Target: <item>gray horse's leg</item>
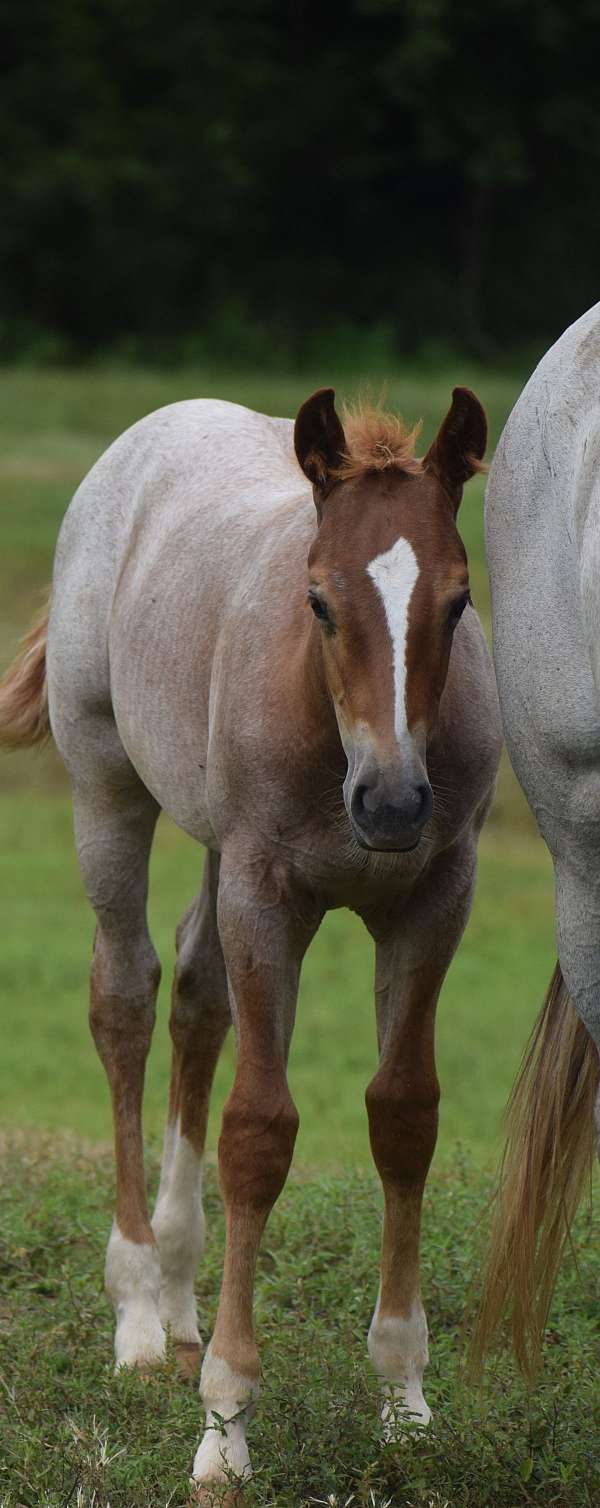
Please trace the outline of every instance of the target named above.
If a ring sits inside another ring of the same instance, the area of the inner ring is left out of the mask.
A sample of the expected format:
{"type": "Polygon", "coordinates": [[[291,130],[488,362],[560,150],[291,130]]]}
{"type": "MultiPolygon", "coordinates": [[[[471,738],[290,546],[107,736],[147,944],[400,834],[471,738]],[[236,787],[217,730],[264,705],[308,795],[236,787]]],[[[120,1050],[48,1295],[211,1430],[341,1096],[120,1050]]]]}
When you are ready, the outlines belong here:
{"type": "Polygon", "coordinates": [[[260,1240],[268,1215],[286,1180],[299,1120],[288,1088],[286,1063],[294,1020],[301,959],[321,917],[310,897],[293,890],[283,867],[270,855],[251,853],[242,844],[233,851],[223,851],[218,904],[219,930],[227,968],[237,1041],[237,1064],[234,1084],[224,1110],[219,1149],[220,1180],[226,1209],[226,1248],[222,1287],[214,1332],[202,1366],[201,1393],[206,1412],[206,1430],[194,1461],[194,1478],[199,1484],[226,1480],[230,1470],[240,1477],[250,1476],[250,1461],[245,1428],[254,1411],[259,1392],[259,1361],[253,1326],[253,1288],[260,1240]]]}
{"type": "Polygon", "coordinates": [[[153,1028],[160,968],[148,931],[146,916],[149,855],[159,808],[130,768],[113,730],[105,755],[95,769],[119,774],[118,785],[100,779],[77,783],[74,793],[75,836],[82,875],[97,921],[91,977],[90,1026],[109,1081],[113,1109],[116,1167],[116,1213],[106,1255],[106,1287],[115,1309],[117,1320],[115,1345],[116,1365],[148,1365],[164,1354],[165,1338],[158,1311],[160,1276],[159,1258],[148,1214],[144,1174],[141,1114],[145,1064],[153,1028]],[[108,749],[119,754],[116,763],[110,760],[108,749]]]}
{"type": "Polygon", "coordinates": [[[201,891],[177,931],[177,962],[173,984],[170,1028],[173,1046],[168,1115],[159,1190],[152,1224],[160,1252],[161,1280],[159,1311],[163,1326],[169,1325],[182,1373],[192,1375],[199,1363],[200,1342],[193,1285],[203,1246],[202,1163],[210,1092],[218,1056],[231,1021],[225,965],[217,929],[216,910],[219,869],[219,856],[208,852],[201,891]]]}
{"type": "Polygon", "coordinates": [[[427,1322],[421,1299],[419,1265],[421,1211],[424,1189],[437,1138],[439,1088],[434,1057],[434,1024],[437,1001],[444,977],[468,919],[475,875],[475,844],[469,839],[458,852],[441,856],[422,888],[396,918],[393,914],[364,917],[376,940],[376,1002],[380,1065],[366,1092],[372,1153],[382,1182],[384,1197],[384,1221],[379,1294],[368,1337],[369,1358],[385,1386],[382,1419],[386,1439],[392,1439],[402,1428],[402,1416],[408,1414],[425,1426],[431,1417],[421,1389],[428,1360],[427,1322]]]}

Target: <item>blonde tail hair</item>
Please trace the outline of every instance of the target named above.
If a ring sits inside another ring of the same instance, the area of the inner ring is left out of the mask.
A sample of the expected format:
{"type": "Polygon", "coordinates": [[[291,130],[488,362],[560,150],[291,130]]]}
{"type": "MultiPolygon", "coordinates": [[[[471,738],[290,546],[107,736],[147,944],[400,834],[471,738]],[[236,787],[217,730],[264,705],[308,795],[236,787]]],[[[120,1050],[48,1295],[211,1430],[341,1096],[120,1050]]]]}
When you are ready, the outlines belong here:
{"type": "Polygon", "coordinates": [[[21,642],[20,650],[14,662],[0,682],[0,747],[11,749],[42,743],[50,736],[46,674],[46,647],[49,607],[49,603],[35,620],[30,630],[21,642]]]}
{"type": "Polygon", "coordinates": [[[470,1371],[479,1376],[489,1347],[505,1314],[509,1318],[516,1359],[527,1380],[533,1377],[539,1365],[543,1336],[559,1264],[584,1185],[591,1174],[595,1145],[594,1109],[600,1074],[597,1049],[572,1005],[558,962],[510,1099],[507,1114],[508,1133],[495,1200],[490,1245],[482,1295],[470,1348],[470,1371]]]}

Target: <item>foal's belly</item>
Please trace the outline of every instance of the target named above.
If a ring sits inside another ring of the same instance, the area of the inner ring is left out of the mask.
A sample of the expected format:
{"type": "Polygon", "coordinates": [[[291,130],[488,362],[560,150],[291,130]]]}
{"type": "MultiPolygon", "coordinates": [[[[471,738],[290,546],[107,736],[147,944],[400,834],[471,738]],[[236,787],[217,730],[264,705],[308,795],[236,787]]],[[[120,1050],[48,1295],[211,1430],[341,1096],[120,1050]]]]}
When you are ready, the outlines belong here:
{"type": "Polygon", "coordinates": [[[137,659],[135,677],[123,673],[117,654],[111,667],[111,694],[113,713],[120,740],[133,767],[161,808],[189,835],[209,847],[215,847],[215,836],[209,815],[207,793],[208,731],[202,715],[190,715],[189,696],[179,694],[177,683],[156,671],[151,657],[137,659]]]}
{"type": "Polygon", "coordinates": [[[187,834],[208,847],[218,846],[208,811],[205,749],[201,745],[191,751],[181,749],[182,737],[171,727],[171,737],[161,740],[160,729],[151,717],[146,724],[138,718],[135,711],[121,703],[118,694],[113,697],[113,709],[120,740],[134,769],[162,809],[187,834]]]}

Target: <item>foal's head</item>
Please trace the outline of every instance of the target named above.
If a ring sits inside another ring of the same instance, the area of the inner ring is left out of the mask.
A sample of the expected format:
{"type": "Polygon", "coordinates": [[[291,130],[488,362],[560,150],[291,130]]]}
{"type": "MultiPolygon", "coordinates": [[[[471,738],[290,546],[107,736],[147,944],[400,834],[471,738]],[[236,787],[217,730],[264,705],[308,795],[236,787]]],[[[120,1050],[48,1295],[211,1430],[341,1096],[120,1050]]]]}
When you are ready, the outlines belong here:
{"type": "Polygon", "coordinates": [[[478,469],[486,444],[486,419],[479,401],[468,389],[456,387],[448,415],[423,461],[414,457],[415,432],[408,434],[398,419],[377,410],[349,416],[345,431],[335,410],[333,389],[317,391],[300,409],[295,426],[295,448],[300,465],[313,486],[319,527],[309,555],[309,603],[320,628],[325,671],[348,764],[343,795],[357,840],[367,849],[408,850],[415,847],[432,812],[433,800],[426,767],[427,741],[433,730],[447,674],[454,631],[469,600],[468,562],[455,522],[464,483],[478,469]]]}

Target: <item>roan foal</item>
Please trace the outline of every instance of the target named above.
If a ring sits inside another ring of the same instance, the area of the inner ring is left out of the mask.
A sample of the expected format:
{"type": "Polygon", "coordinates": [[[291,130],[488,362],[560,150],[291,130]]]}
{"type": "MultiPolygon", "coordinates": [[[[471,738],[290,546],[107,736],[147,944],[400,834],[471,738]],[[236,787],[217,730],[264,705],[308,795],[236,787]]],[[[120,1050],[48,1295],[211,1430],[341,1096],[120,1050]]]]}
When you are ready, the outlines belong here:
{"type": "Polygon", "coordinates": [[[245,1432],[259,1393],[259,1363],[251,1316],[255,1267],[262,1230],[290,1167],[298,1120],[285,1077],[301,962],[326,910],[348,905],[361,916],[375,941],[379,1066],[366,1094],[372,1148],[385,1198],[381,1285],[367,1344],[384,1386],[384,1426],[392,1433],[405,1409],[427,1422],[421,1379],[427,1359],[427,1328],[419,1289],[419,1230],[423,1188],[436,1140],[438,1089],[434,1060],[434,1017],[439,991],[468,917],[474,883],[477,837],[490,802],[499,757],[500,728],[494,677],[480,624],[470,601],[466,556],[455,522],[464,484],[480,464],[486,441],[485,414],[472,392],[457,387],[448,416],[423,461],[400,421],[379,411],[357,412],[342,427],[330,388],[313,394],[292,424],[222,402],[192,400],[163,409],[135,425],[105,453],[82,484],[64,519],[57,549],[49,620],[34,627],[0,694],[0,738],[12,746],[37,741],[50,728],[71,777],[77,846],[84,882],[97,919],[91,985],[91,1029],[110,1082],[115,1120],[116,1214],[107,1252],[106,1282],[117,1316],[116,1361],[145,1368],[164,1353],[167,1326],[184,1365],[200,1354],[193,1280],[202,1245],[201,1166],[209,1092],[219,1051],[232,1018],[237,1038],[237,1070],[223,1118],[218,1161],[228,1229],[217,1323],[201,1371],[206,1430],[193,1464],[199,1484],[251,1472],[245,1432]],[[162,1173],[153,1222],[146,1204],[141,1125],[144,1067],[153,1028],[159,967],[146,922],[148,858],[160,809],[209,849],[201,891],[180,924],[171,1020],[173,1067],[162,1173]]]}

